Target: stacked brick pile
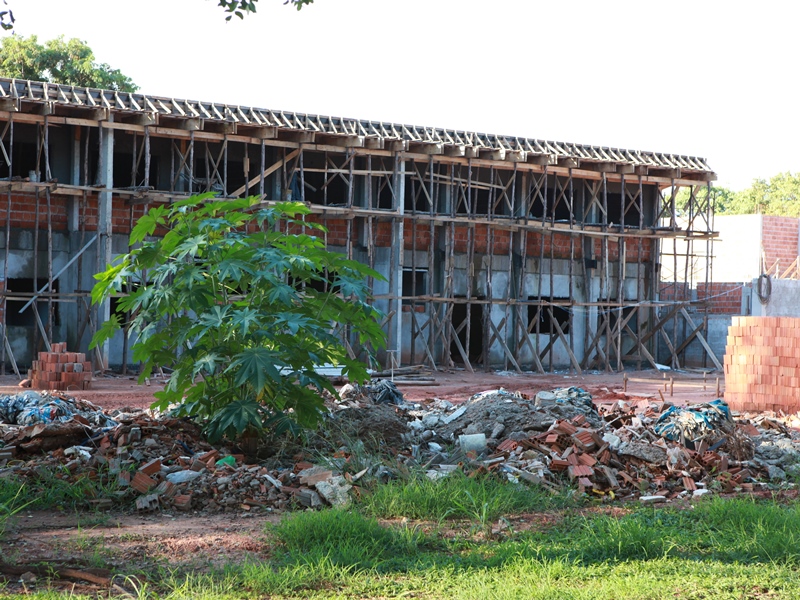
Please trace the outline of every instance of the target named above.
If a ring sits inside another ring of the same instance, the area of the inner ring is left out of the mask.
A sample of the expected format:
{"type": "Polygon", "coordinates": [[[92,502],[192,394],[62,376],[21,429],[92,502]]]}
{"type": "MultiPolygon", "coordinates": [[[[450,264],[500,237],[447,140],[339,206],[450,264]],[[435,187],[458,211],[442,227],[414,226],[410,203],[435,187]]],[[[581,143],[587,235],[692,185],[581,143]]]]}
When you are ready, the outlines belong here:
{"type": "Polygon", "coordinates": [[[743,411],[782,411],[788,414],[800,411],[800,322],[800,318],[778,317],[733,317],[732,324],[729,328],[724,362],[725,376],[725,400],[732,409],[743,411]]]}
{"type": "Polygon", "coordinates": [[[92,375],[92,363],[87,361],[84,353],[67,352],[66,343],[51,343],[51,352],[39,352],[38,359],[33,361],[28,375],[32,389],[69,391],[90,389],[92,375]]]}

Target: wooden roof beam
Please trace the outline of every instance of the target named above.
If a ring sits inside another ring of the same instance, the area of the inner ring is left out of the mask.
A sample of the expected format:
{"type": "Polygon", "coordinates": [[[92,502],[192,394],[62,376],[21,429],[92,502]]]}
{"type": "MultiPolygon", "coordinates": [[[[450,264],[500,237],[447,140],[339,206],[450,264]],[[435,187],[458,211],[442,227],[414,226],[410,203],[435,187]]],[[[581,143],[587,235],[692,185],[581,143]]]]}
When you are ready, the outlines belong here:
{"type": "Polygon", "coordinates": [[[432,155],[439,155],[444,153],[444,142],[410,142],[408,145],[408,152],[432,155]]]}
{"type": "Polygon", "coordinates": [[[695,173],[685,173],[685,171],[682,175],[682,179],[687,180],[692,180],[700,182],[712,182],[717,180],[717,174],[712,172],[712,173],[703,172],[695,173]]]}
{"type": "Polygon", "coordinates": [[[316,143],[320,144],[336,146],[347,148],[363,148],[365,144],[365,136],[350,134],[316,134],[316,143]]]}
{"type": "Polygon", "coordinates": [[[651,167],[649,170],[649,175],[658,177],[662,177],[672,179],[681,179],[681,169],[669,169],[655,168],[651,167]]]}
{"type": "Polygon", "coordinates": [[[234,135],[238,132],[237,123],[230,121],[219,121],[205,120],[203,126],[203,130],[216,133],[234,135]]]}
{"type": "Polygon", "coordinates": [[[310,144],[315,142],[316,135],[315,132],[302,130],[278,128],[277,131],[279,139],[296,143],[306,144],[310,144]]]}
{"type": "Polygon", "coordinates": [[[506,149],[501,147],[499,148],[481,148],[479,151],[479,156],[486,159],[491,160],[502,161],[506,159],[506,149]]]}
{"type": "Polygon", "coordinates": [[[544,154],[535,154],[529,152],[527,155],[526,162],[532,164],[540,165],[543,166],[553,164],[553,159],[550,155],[544,154]]]}
{"type": "Polygon", "coordinates": [[[613,173],[617,172],[618,163],[608,162],[590,162],[586,161],[581,163],[581,168],[602,173],[613,173]]]}
{"type": "Polygon", "coordinates": [[[465,158],[479,158],[480,154],[480,148],[476,146],[465,146],[465,158]]]}
{"type": "Polygon", "coordinates": [[[278,135],[278,127],[270,126],[247,125],[240,123],[236,125],[238,134],[251,137],[256,139],[263,140],[276,139],[278,135]]]}
{"type": "Polygon", "coordinates": [[[462,144],[458,144],[454,145],[445,145],[444,150],[444,155],[452,157],[462,157],[462,158],[466,156],[466,146],[462,144]]]}
{"type": "Polygon", "coordinates": [[[18,112],[20,109],[20,103],[18,98],[0,97],[0,110],[10,112],[18,112]]]}
{"type": "Polygon", "coordinates": [[[394,152],[402,152],[407,150],[409,146],[408,142],[404,140],[396,139],[385,139],[384,142],[384,149],[394,152]]]}
{"type": "Polygon", "coordinates": [[[203,119],[197,118],[184,118],[161,115],[159,121],[160,126],[167,128],[188,131],[202,131],[204,124],[203,119]]]}
{"type": "Polygon", "coordinates": [[[369,136],[365,138],[364,148],[370,149],[383,150],[385,145],[383,138],[374,136],[369,136]]]}
{"type": "MultiPolygon", "coordinates": [[[[135,113],[128,115],[126,115],[121,118],[121,122],[141,126],[157,126],[159,122],[159,115],[154,112],[148,112],[146,113],[135,113]]],[[[108,120],[106,119],[98,119],[96,120],[108,120]]],[[[105,109],[96,109],[99,110],[107,110],[105,109]]]]}
{"type": "Polygon", "coordinates": [[[52,102],[23,102],[21,108],[28,109],[24,111],[33,114],[46,116],[54,114],[54,107],[52,102]]]}
{"type": "Polygon", "coordinates": [[[558,158],[556,164],[561,167],[570,168],[580,168],[581,164],[580,160],[575,158],[567,157],[561,157],[563,158],[558,158]]]}

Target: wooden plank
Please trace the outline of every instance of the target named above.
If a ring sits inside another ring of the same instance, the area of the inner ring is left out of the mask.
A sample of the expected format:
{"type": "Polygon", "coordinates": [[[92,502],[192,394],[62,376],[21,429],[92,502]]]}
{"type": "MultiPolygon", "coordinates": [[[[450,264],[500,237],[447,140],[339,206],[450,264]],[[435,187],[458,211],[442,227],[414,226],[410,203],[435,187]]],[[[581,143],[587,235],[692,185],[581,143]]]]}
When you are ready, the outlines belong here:
{"type": "Polygon", "coordinates": [[[674,368],[681,368],[673,345],[666,331],[665,332],[663,328],[658,331],[660,331],[665,342],[668,348],[671,353],[671,366],[674,368]]]}
{"type": "Polygon", "coordinates": [[[552,323],[555,327],[559,337],[567,350],[570,360],[578,375],[582,374],[581,368],[573,352],[572,351],[560,325],[554,317],[551,306],[547,308],[552,323]]]}
{"type": "Polygon", "coordinates": [[[645,347],[639,338],[626,322],[625,328],[635,340],[640,353],[644,355],[645,357],[650,363],[654,369],[658,370],[658,366],[654,358],[645,347]]]}
{"type": "Polygon", "coordinates": [[[523,372],[513,355],[508,348],[505,342],[501,337],[498,329],[490,318],[488,318],[488,322],[491,329],[493,330],[495,338],[499,341],[504,353],[509,360],[513,365],[517,371],[517,372],[521,373],[523,372]]]}
{"type": "Polygon", "coordinates": [[[702,325],[697,327],[688,335],[685,338],[681,343],[675,350],[675,355],[679,354],[691,343],[702,328],[702,325]]]}
{"type": "Polygon", "coordinates": [[[464,349],[458,336],[452,324],[452,321],[448,321],[447,323],[452,333],[452,341],[455,342],[456,346],[464,361],[465,366],[470,373],[474,373],[473,367],[471,365],[467,354],[464,349]]]}
{"type": "Polygon", "coordinates": [[[282,167],[287,162],[293,159],[298,155],[300,150],[297,149],[287,154],[285,158],[281,159],[266,169],[265,169],[263,173],[252,178],[246,185],[242,186],[230,194],[232,196],[237,197],[241,194],[247,191],[263,178],[267,177],[282,167]]]}
{"type": "MultiPolygon", "coordinates": [[[[421,335],[425,328],[430,326],[431,331],[434,329],[431,325],[432,321],[429,319],[422,328],[420,327],[417,319],[415,311],[413,311],[413,305],[411,310],[412,319],[417,329],[416,337],[421,335]]],[[[427,343],[422,343],[424,349],[432,368],[435,370],[437,370],[435,362],[427,343]]],[[[425,341],[423,336],[423,342],[425,341]]]]}
{"type": "Polygon", "coordinates": [[[644,344],[660,330],[678,311],[681,307],[681,305],[674,305],[667,314],[667,315],[660,319],[648,333],[641,339],[641,343],[644,344]]]}
{"type": "MultiPolygon", "coordinates": [[[[715,365],[717,370],[722,371],[724,370],[722,365],[717,358],[715,354],[701,333],[697,333],[697,337],[701,344],[707,352],[710,358],[715,365]]],[[[695,328],[696,326],[688,312],[685,308],[681,308],[681,313],[690,325],[691,327],[695,328]]]]}
{"type": "Polygon", "coordinates": [[[531,334],[526,327],[522,326],[523,318],[521,312],[523,305],[517,304],[514,308],[517,313],[517,329],[523,331],[516,349],[518,354],[521,352],[523,345],[527,345],[530,349],[533,360],[538,372],[544,375],[545,371],[539,358],[538,353],[534,347],[531,338],[531,334]]]}

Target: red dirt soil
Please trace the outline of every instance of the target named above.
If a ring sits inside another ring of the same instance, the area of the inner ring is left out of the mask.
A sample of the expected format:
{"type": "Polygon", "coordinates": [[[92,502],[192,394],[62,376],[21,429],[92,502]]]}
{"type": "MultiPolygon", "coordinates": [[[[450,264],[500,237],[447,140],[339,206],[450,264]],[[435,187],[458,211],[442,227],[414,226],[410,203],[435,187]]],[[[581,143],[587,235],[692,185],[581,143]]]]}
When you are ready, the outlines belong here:
{"type": "MultiPolygon", "coordinates": [[[[436,380],[414,383],[404,382],[398,376],[396,384],[409,402],[418,402],[437,398],[456,403],[461,402],[478,392],[502,387],[510,391],[518,391],[531,396],[542,390],[573,386],[584,388],[598,399],[622,398],[623,382],[623,373],[553,374],[537,374],[506,372],[437,371],[426,374],[436,380]]],[[[638,397],[659,397],[659,389],[666,400],[682,405],[716,399],[717,375],[710,375],[704,380],[702,374],[649,371],[627,372],[628,381],[627,394],[638,397]],[[673,378],[673,396],[670,395],[670,378],[673,378]]],[[[148,408],[154,400],[153,393],[163,389],[163,379],[150,379],[150,385],[139,385],[135,376],[102,376],[94,378],[91,390],[68,392],[73,396],[90,401],[105,409],[148,408]]],[[[13,394],[20,391],[15,376],[0,377],[0,394],[13,394]]],[[[724,393],[724,377],[719,377],[720,391],[724,393]]]]}

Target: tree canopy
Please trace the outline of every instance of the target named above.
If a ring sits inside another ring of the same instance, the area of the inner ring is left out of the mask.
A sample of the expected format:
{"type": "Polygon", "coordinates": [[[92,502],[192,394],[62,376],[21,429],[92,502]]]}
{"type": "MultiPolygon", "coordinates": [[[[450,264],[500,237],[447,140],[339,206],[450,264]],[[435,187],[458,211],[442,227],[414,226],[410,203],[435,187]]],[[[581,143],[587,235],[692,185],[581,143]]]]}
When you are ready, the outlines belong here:
{"type": "MultiPolygon", "coordinates": [[[[224,8],[228,15],[225,20],[230,20],[234,14],[241,19],[247,14],[256,12],[256,4],[259,0],[219,0],[218,5],[224,8]]],[[[314,0],[285,0],[284,5],[289,4],[294,5],[299,11],[304,5],[313,3],[314,0]]]]}
{"type": "Polygon", "coordinates": [[[0,76],[114,90],[119,91],[136,91],[138,88],[129,77],[105,63],[98,63],[91,48],[84,42],[76,38],[65,40],[62,36],[40,44],[35,34],[28,37],[12,35],[3,38],[0,44],[0,76]]]}
{"type": "MultiPolygon", "coordinates": [[[[11,10],[7,8],[0,7],[0,27],[4,30],[9,30],[13,29],[15,19],[11,10]]],[[[7,6],[7,0],[2,0],[2,5],[7,6]]]]}
{"type": "MultiPolygon", "coordinates": [[[[776,216],[783,216],[800,217],[800,173],[794,174],[790,172],[778,174],[769,179],[754,179],[750,187],[740,191],[735,191],[722,187],[712,187],[712,192],[714,199],[715,213],[719,215],[750,214],[762,214],[776,216]]],[[[677,205],[681,206],[689,197],[689,188],[682,188],[676,196],[677,205]]]]}
{"type": "Polygon", "coordinates": [[[794,174],[790,172],[778,174],[769,179],[755,179],[750,187],[734,194],[734,199],[726,209],[725,214],[744,214],[761,213],[766,215],[800,217],[800,173],[794,174]]]}
{"type": "MultiPolygon", "coordinates": [[[[246,14],[255,13],[257,0],[218,0],[218,6],[222,7],[229,15],[225,19],[229,21],[234,15],[243,19],[246,14]]],[[[14,27],[15,19],[12,11],[8,6],[7,0],[1,0],[2,4],[0,12],[0,28],[11,31],[14,27]]],[[[315,0],[285,0],[284,4],[290,4],[294,6],[299,10],[305,5],[313,3],[315,0]]]]}

